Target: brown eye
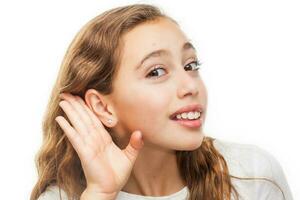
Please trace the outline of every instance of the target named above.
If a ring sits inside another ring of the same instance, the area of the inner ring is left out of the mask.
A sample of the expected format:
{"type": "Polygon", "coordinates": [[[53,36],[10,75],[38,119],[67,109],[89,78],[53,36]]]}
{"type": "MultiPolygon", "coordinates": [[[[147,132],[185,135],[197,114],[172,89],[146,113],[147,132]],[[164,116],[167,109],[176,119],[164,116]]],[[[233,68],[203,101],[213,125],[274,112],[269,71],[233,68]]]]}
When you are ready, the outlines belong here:
{"type": "Polygon", "coordinates": [[[195,61],[194,61],[186,65],[187,66],[189,66],[184,68],[191,70],[190,69],[194,71],[195,70],[201,69],[200,68],[201,63],[197,60],[195,61]]]}
{"type": "MultiPolygon", "coordinates": [[[[167,71],[162,67],[159,67],[162,65],[157,65],[145,76],[148,78],[153,78],[151,77],[160,78],[158,77],[163,76],[163,71],[167,71]]],[[[186,69],[193,71],[196,71],[201,68],[199,66],[202,64],[198,61],[200,60],[196,60],[196,61],[191,62],[185,66],[185,70],[186,69]]]]}
{"type": "Polygon", "coordinates": [[[154,69],[149,72],[151,73],[148,73],[146,77],[150,77],[148,76],[153,77],[153,76],[156,77],[161,77],[157,75],[161,74],[161,71],[166,69],[162,68],[163,67],[155,67],[154,69]]]}

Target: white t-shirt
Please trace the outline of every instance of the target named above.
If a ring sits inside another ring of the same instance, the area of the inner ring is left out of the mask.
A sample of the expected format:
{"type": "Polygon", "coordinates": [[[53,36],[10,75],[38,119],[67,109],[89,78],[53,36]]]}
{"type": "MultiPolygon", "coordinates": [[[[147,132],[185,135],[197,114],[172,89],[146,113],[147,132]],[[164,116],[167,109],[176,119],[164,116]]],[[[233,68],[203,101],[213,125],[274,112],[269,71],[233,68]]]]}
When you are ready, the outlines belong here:
{"type": "MultiPolygon", "coordinates": [[[[293,200],[291,192],[284,173],[281,166],[274,156],[258,146],[249,144],[242,144],[216,139],[213,144],[219,152],[224,156],[228,166],[230,175],[241,177],[261,177],[270,179],[276,182],[284,192],[285,200],[293,200]]],[[[240,200],[284,200],[282,193],[275,184],[265,180],[243,180],[231,178],[233,184],[240,195],[240,200]]],[[[186,185],[180,190],[172,194],[165,196],[145,196],[133,194],[122,191],[117,194],[116,200],[184,200],[188,199],[189,191],[186,185]]],[[[59,200],[59,191],[57,186],[49,186],[45,192],[40,196],[38,200],[59,200]]],[[[61,189],[62,199],[64,200],[68,200],[65,192],[61,189]]]]}

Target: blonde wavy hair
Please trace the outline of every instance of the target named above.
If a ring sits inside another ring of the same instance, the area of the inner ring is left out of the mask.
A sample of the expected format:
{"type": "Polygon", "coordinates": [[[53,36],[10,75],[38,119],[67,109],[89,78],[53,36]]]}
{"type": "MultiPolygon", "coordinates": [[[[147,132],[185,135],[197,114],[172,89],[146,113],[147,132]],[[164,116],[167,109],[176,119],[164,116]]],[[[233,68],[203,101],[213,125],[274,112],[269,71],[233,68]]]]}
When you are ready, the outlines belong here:
{"type": "MultiPolygon", "coordinates": [[[[35,158],[35,161],[38,173],[38,179],[31,193],[30,199],[35,200],[51,185],[56,185],[65,191],[69,199],[79,199],[86,186],[86,180],[84,175],[79,157],[66,136],[54,119],[58,116],[63,116],[67,119],[65,113],[60,109],[59,104],[60,101],[59,94],[65,92],[84,98],[85,93],[88,89],[93,88],[103,94],[110,94],[113,90],[112,84],[116,73],[121,51],[122,40],[122,35],[142,23],[159,19],[160,18],[167,18],[178,24],[177,22],[166,15],[157,7],[148,4],[134,4],[126,6],[117,7],[102,13],[91,20],[85,25],[81,29],[70,44],[62,62],[58,77],[52,90],[42,124],[43,138],[43,142],[41,147],[35,158]]],[[[214,138],[209,137],[205,137],[200,147],[193,151],[177,151],[176,154],[181,176],[186,183],[190,193],[190,200],[229,200],[232,193],[234,193],[237,200],[240,196],[231,181],[231,177],[238,178],[230,175],[228,169],[225,159],[216,149],[213,145],[214,138]]]]}

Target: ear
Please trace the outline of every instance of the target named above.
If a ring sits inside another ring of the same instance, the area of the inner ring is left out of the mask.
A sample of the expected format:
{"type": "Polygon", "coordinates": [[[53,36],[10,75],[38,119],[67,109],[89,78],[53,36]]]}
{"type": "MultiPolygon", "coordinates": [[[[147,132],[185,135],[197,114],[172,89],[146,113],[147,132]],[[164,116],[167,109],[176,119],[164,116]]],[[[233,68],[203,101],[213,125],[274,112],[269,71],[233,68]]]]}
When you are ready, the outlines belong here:
{"type": "Polygon", "coordinates": [[[117,119],[113,110],[112,102],[110,100],[108,95],[104,95],[98,92],[98,91],[94,89],[90,89],[86,91],[85,96],[85,101],[87,105],[91,110],[97,117],[101,122],[103,124],[107,127],[112,127],[116,125],[117,121],[117,119]]]}

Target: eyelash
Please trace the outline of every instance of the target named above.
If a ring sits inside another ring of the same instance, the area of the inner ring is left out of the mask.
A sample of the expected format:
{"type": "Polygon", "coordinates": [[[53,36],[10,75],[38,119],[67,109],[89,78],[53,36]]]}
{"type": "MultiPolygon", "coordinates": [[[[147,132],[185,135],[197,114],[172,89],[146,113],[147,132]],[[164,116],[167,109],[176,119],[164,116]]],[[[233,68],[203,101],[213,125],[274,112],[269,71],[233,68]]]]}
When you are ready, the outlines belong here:
{"type": "MultiPolygon", "coordinates": [[[[185,66],[187,66],[192,64],[196,64],[196,66],[194,70],[193,71],[199,70],[202,63],[198,62],[200,61],[198,60],[191,62],[185,66]]],[[[158,70],[159,69],[165,69],[161,67],[156,67],[161,65],[158,65],[156,66],[148,73],[146,77],[155,77],[155,76],[150,76],[150,74],[154,71],[158,70]]],[[[156,77],[160,77],[161,76],[157,76],[156,77]]]]}

